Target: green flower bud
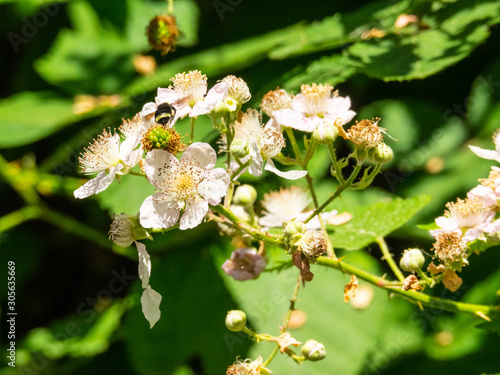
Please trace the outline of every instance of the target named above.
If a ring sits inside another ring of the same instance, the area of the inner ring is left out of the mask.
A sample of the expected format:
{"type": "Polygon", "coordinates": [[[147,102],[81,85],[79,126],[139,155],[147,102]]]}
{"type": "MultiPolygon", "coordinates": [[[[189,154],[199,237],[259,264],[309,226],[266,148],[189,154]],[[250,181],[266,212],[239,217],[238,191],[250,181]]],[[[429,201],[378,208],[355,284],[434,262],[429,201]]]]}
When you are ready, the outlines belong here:
{"type": "Polygon", "coordinates": [[[249,151],[248,147],[248,143],[244,140],[240,138],[235,138],[231,144],[230,147],[230,152],[236,157],[241,159],[242,158],[248,155],[249,151]]]}
{"type": "Polygon", "coordinates": [[[392,160],[394,155],[392,150],[389,146],[384,143],[381,143],[369,150],[369,159],[374,163],[386,164],[392,160]]]}
{"type": "Polygon", "coordinates": [[[227,315],[225,321],[226,327],[231,331],[236,332],[240,331],[244,329],[246,325],[246,315],[243,311],[239,310],[232,310],[227,313],[227,315]]]}
{"type": "Polygon", "coordinates": [[[302,347],[301,351],[302,355],[307,359],[305,360],[314,361],[318,361],[325,358],[326,356],[326,350],[323,344],[320,343],[314,340],[308,340],[302,347]]]}
{"type": "Polygon", "coordinates": [[[327,145],[333,143],[337,138],[339,133],[337,127],[332,124],[322,123],[314,131],[312,137],[316,143],[321,144],[327,145]]]}
{"type": "Polygon", "coordinates": [[[233,202],[238,205],[246,206],[250,206],[254,204],[256,200],[257,196],[257,192],[255,188],[253,186],[244,184],[238,187],[235,192],[233,198],[233,202]]]}
{"type": "Polygon", "coordinates": [[[287,221],[284,232],[285,236],[289,237],[293,236],[297,234],[303,234],[306,230],[306,225],[302,222],[298,220],[294,219],[288,222],[287,221]]]}
{"type": "Polygon", "coordinates": [[[424,255],[421,250],[414,248],[412,249],[406,249],[403,254],[400,260],[400,266],[403,270],[408,272],[412,272],[416,271],[422,267],[425,261],[424,255]]]}
{"type": "Polygon", "coordinates": [[[364,161],[368,159],[368,151],[370,151],[363,146],[357,145],[355,147],[354,155],[357,161],[358,165],[360,165],[364,163],[364,161]]]}

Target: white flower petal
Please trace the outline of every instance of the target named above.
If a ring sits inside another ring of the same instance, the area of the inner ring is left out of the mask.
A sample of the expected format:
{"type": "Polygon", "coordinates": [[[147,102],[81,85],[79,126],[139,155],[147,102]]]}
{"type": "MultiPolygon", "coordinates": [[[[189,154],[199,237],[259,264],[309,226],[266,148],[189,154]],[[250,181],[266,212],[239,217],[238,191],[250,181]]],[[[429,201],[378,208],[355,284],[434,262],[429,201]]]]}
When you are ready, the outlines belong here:
{"type": "Polygon", "coordinates": [[[157,109],[157,107],[156,103],[152,102],[149,102],[145,104],[139,114],[140,114],[141,117],[144,118],[155,113],[157,109]]]}
{"type": "Polygon", "coordinates": [[[180,213],[178,207],[172,205],[172,202],[155,202],[155,197],[161,195],[161,193],[147,197],[140,208],[140,217],[139,217],[141,225],[146,228],[153,228],[158,229],[162,228],[166,229],[172,226],[177,222],[180,213]]]}
{"type": "Polygon", "coordinates": [[[144,315],[150,324],[150,328],[152,328],[160,318],[161,312],[159,308],[162,298],[162,297],[159,293],[155,291],[148,285],[144,290],[141,299],[142,310],[144,315]]]}
{"type": "Polygon", "coordinates": [[[500,153],[495,150],[488,150],[480,148],[475,146],[469,145],[470,150],[480,157],[489,160],[494,160],[498,162],[500,162],[500,153]]]}
{"type": "Polygon", "coordinates": [[[269,158],[265,167],[265,170],[269,171],[281,177],[286,179],[293,180],[299,179],[303,177],[307,174],[307,171],[303,171],[293,170],[285,172],[283,172],[277,169],[273,162],[271,158],[269,158]]]}
{"type": "Polygon", "coordinates": [[[303,121],[304,117],[303,113],[292,109],[282,109],[272,112],[275,119],[280,125],[290,127],[295,127],[295,125],[303,121]]]}
{"type": "Polygon", "coordinates": [[[216,152],[214,150],[208,143],[196,142],[188,147],[183,154],[181,158],[181,163],[186,163],[193,164],[201,168],[207,168],[209,169],[214,167],[217,160],[216,152]]]}
{"type": "Polygon", "coordinates": [[[195,227],[199,225],[203,220],[209,209],[208,202],[204,201],[199,201],[197,202],[190,202],[186,204],[186,208],[184,213],[181,218],[179,228],[182,230],[190,229],[195,227]]]}
{"type": "Polygon", "coordinates": [[[217,168],[210,171],[207,176],[198,186],[198,191],[205,200],[212,205],[216,205],[220,203],[221,199],[226,195],[227,190],[230,180],[228,173],[222,168],[217,168]]]}
{"type": "Polygon", "coordinates": [[[457,229],[459,227],[454,219],[443,216],[442,216],[435,219],[436,224],[442,229],[446,231],[453,231],[457,229]]]}
{"type": "Polygon", "coordinates": [[[115,166],[110,168],[108,172],[104,171],[98,174],[95,178],[88,181],[84,185],[77,189],[74,193],[75,198],[81,199],[86,198],[94,194],[97,194],[105,190],[113,181],[116,175],[124,166],[120,163],[115,166]]]}
{"type": "Polygon", "coordinates": [[[164,103],[168,103],[171,104],[175,102],[180,99],[179,95],[175,92],[175,90],[167,88],[158,88],[157,93],[157,97],[156,95],[155,101],[157,105],[164,103]]]}
{"type": "Polygon", "coordinates": [[[256,177],[261,175],[263,169],[264,161],[262,157],[257,143],[255,138],[248,138],[249,154],[252,159],[252,162],[248,168],[249,173],[256,177]]]}
{"type": "Polygon", "coordinates": [[[176,157],[164,150],[155,149],[147,153],[144,164],[143,169],[149,182],[156,187],[161,188],[163,187],[162,183],[164,180],[164,174],[176,173],[175,172],[179,166],[179,162],[176,157]]]}
{"type": "Polygon", "coordinates": [[[149,283],[151,272],[151,262],[150,257],[146,249],[145,244],[136,241],[136,244],[138,252],[138,258],[139,262],[138,267],[138,273],[140,278],[142,282],[142,288],[146,288],[149,283]]]}
{"type": "Polygon", "coordinates": [[[212,109],[218,104],[223,101],[226,97],[228,92],[228,87],[227,83],[223,82],[220,82],[212,87],[208,92],[205,98],[205,102],[209,111],[214,110],[212,109]]]}

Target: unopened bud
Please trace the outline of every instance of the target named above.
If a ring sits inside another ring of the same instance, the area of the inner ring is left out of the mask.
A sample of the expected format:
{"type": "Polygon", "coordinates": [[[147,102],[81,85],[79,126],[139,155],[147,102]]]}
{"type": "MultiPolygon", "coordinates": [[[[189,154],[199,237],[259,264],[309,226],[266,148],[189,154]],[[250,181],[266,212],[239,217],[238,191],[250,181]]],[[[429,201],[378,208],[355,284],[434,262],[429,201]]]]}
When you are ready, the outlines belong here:
{"type": "Polygon", "coordinates": [[[408,272],[412,272],[416,271],[422,267],[425,261],[424,255],[421,250],[414,248],[412,249],[406,249],[403,254],[400,260],[400,266],[403,270],[408,272]]]}
{"type": "Polygon", "coordinates": [[[324,122],[320,124],[314,131],[312,136],[315,142],[319,144],[323,144],[326,145],[330,144],[334,142],[338,136],[339,132],[335,125],[324,122]]]}
{"type": "Polygon", "coordinates": [[[368,159],[368,148],[367,150],[364,146],[356,145],[355,148],[354,155],[357,161],[358,165],[360,165],[364,163],[364,161],[368,159]]]}
{"type": "Polygon", "coordinates": [[[289,237],[293,236],[297,234],[303,234],[306,230],[306,225],[302,222],[298,220],[294,219],[286,223],[284,232],[285,236],[289,237]]]}
{"type": "Polygon", "coordinates": [[[250,206],[254,204],[256,200],[257,196],[257,192],[255,188],[253,186],[244,184],[238,187],[235,192],[233,198],[233,202],[238,205],[246,206],[250,206]]]}
{"type": "Polygon", "coordinates": [[[231,144],[230,147],[230,152],[236,157],[241,159],[248,155],[249,153],[248,143],[243,139],[239,138],[235,138],[231,144]]]}
{"type": "Polygon", "coordinates": [[[236,332],[240,331],[244,329],[246,325],[246,315],[243,311],[239,310],[232,310],[227,313],[227,315],[225,321],[226,327],[231,331],[236,332]]]}
{"type": "Polygon", "coordinates": [[[307,360],[312,361],[318,361],[325,358],[326,356],[326,350],[324,345],[314,340],[308,340],[302,347],[301,352],[302,354],[307,360]]]}
{"type": "Polygon", "coordinates": [[[383,164],[390,162],[393,158],[394,154],[393,155],[393,150],[389,146],[384,143],[381,143],[369,150],[369,158],[371,162],[383,164]]]}

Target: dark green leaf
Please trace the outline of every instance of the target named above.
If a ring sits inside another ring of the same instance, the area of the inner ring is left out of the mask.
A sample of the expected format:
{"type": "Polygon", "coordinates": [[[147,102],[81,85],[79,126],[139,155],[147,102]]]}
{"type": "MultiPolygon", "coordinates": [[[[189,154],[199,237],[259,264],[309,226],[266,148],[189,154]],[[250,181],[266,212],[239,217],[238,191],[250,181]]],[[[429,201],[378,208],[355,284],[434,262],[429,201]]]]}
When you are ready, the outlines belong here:
{"type": "Polygon", "coordinates": [[[346,52],[351,64],[370,77],[381,79],[386,81],[420,79],[436,73],[456,63],[469,55],[473,50],[487,39],[490,33],[488,27],[500,22],[500,3],[496,1],[484,1],[480,2],[470,0],[456,2],[447,6],[430,16],[431,29],[416,32],[413,36],[404,33],[388,35],[382,38],[375,38],[353,44],[346,52]]]}
{"type": "Polygon", "coordinates": [[[0,147],[15,147],[31,143],[39,140],[55,132],[65,125],[74,121],[78,118],[73,112],[73,101],[68,99],[63,99],[48,92],[24,92],[0,101],[0,117],[2,120],[0,123],[0,147]]]}
{"type": "Polygon", "coordinates": [[[356,207],[349,211],[353,216],[352,220],[341,226],[336,227],[334,232],[331,236],[333,246],[350,250],[358,250],[374,242],[376,238],[380,236],[384,237],[402,226],[407,222],[429,202],[430,196],[420,196],[409,199],[397,199],[368,206],[356,207]]]}

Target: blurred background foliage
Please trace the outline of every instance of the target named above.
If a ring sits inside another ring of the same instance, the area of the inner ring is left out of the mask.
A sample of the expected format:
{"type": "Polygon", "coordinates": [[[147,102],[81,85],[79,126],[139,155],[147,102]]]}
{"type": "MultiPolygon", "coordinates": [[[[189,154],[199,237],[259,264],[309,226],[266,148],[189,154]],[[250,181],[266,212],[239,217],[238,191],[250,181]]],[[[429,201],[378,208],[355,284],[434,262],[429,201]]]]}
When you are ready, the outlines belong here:
{"type": "MultiPolygon", "coordinates": [[[[174,0],[174,11],[182,35],[176,51],[163,57],[149,48],[144,30],[152,16],[166,12],[166,2],[147,0],[80,0],[55,2],[44,0],[0,0],[0,75],[0,163],[1,179],[0,256],[3,270],[10,259],[16,262],[18,320],[16,326],[17,369],[5,367],[0,374],[221,374],[237,357],[267,356],[273,348],[267,343],[254,345],[244,336],[229,332],[224,325],[225,313],[239,307],[247,313],[251,326],[261,332],[278,333],[297,275],[292,269],[265,273],[258,280],[238,283],[221,274],[220,266],[233,249],[228,239],[219,237],[213,222],[187,232],[171,231],[146,244],[153,261],[152,285],[163,295],[161,319],[151,331],[139,307],[140,285],[137,279],[136,250],[115,248],[106,237],[112,213],[135,213],[153,188],[143,180],[130,175],[101,194],[84,201],[75,200],[71,192],[85,181],[78,174],[78,154],[104,127],[119,127],[122,118],[131,118],[175,73],[197,69],[208,75],[210,86],[229,73],[245,78],[254,96],[248,106],[257,107],[263,94],[279,86],[297,93],[302,83],[330,83],[351,99],[358,118],[382,117],[380,124],[397,140],[387,141],[397,155],[366,191],[345,192],[332,206],[340,211],[365,212],[362,206],[384,203],[395,197],[430,196],[430,201],[404,226],[388,225],[382,230],[396,259],[405,247],[421,246],[429,251],[432,239],[414,224],[427,224],[443,212],[445,202],[462,196],[488,174],[491,163],[474,156],[466,146],[470,143],[492,149],[491,134],[500,124],[500,1],[390,0],[364,2],[318,1],[307,3],[231,0],[174,0]],[[151,74],[139,74],[133,58],[142,53],[154,57],[158,67],[151,74]],[[418,21],[396,29],[394,25],[400,14],[418,15],[418,21]]],[[[343,302],[343,285],[350,279],[340,272],[315,268],[316,279],[301,292],[298,308],[307,314],[307,321],[291,334],[302,342],[312,337],[326,345],[327,359],[299,366],[280,355],[269,367],[277,374],[423,374],[462,373],[473,374],[500,372],[498,325],[491,330],[480,329],[478,318],[419,308],[375,289],[375,298],[369,307],[360,311],[343,302]]],[[[500,249],[492,249],[486,254],[474,257],[461,274],[465,284],[453,295],[438,287],[431,294],[476,303],[498,303],[500,249]]],[[[335,234],[349,261],[378,274],[388,272],[377,249],[362,237],[349,246],[341,232],[335,234]]],[[[319,147],[310,169],[323,199],[333,190],[326,151],[319,147]]],[[[244,180],[256,184],[260,196],[284,183],[271,175],[257,179],[245,175],[244,180]]],[[[217,138],[207,119],[198,119],[196,137],[215,145],[217,138]]],[[[271,267],[285,259],[279,250],[268,250],[271,267]]],[[[370,217],[384,214],[382,206],[371,206],[370,217]]],[[[4,313],[7,288],[1,287],[0,294],[4,313]]],[[[187,134],[187,119],[177,126],[187,134]]],[[[2,343],[5,338],[6,319],[2,319],[2,343]]],[[[348,154],[347,145],[339,145],[340,151],[348,154]]]]}

